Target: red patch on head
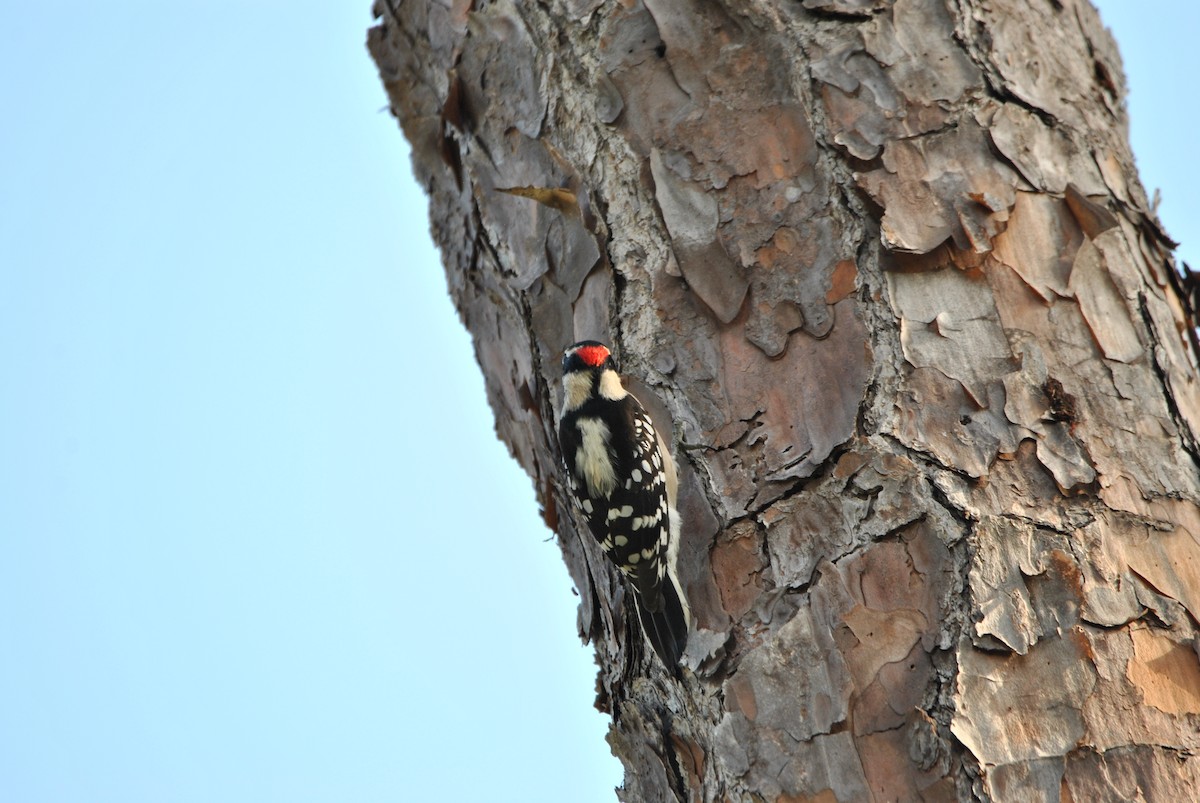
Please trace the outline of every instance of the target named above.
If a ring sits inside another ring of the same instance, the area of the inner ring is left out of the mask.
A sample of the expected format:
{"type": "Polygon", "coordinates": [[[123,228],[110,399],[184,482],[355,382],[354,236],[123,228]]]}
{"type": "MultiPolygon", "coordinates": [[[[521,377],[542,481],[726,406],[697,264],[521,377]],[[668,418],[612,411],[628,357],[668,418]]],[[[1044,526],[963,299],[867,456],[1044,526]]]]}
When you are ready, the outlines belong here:
{"type": "Polygon", "coordinates": [[[578,348],[576,352],[585,364],[591,367],[599,367],[609,358],[610,352],[604,345],[590,345],[578,348]]]}

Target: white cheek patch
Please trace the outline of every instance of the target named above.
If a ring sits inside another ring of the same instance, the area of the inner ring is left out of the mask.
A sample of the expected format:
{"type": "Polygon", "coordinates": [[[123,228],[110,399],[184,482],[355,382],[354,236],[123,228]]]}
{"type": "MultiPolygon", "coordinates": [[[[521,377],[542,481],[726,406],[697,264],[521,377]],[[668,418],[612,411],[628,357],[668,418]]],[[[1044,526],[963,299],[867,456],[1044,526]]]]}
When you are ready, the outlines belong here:
{"type": "Polygon", "coordinates": [[[586,372],[568,373],[564,378],[564,407],[566,411],[576,410],[586,402],[591,393],[591,387],[592,379],[590,373],[586,372]]]}
{"type": "Polygon", "coordinates": [[[624,388],[617,373],[611,370],[604,370],[600,376],[598,391],[601,397],[609,400],[616,401],[620,400],[628,396],[628,392],[624,388]]]}

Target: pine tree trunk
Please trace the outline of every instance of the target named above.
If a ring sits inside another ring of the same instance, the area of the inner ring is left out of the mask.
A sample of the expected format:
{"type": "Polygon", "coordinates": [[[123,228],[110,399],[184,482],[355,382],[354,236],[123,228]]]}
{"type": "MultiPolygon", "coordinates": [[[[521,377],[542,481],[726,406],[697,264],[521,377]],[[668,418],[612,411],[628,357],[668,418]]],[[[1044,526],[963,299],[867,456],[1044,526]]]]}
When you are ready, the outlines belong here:
{"type": "Polygon", "coordinates": [[[381,0],[368,41],[426,190],[452,296],[475,343],[500,435],[533,478],[582,600],[578,623],[600,656],[599,706],[613,715],[610,745],[626,767],[625,800],[1186,800],[1200,787],[1200,664],[1196,641],[1200,598],[1200,407],[1192,324],[1169,249],[1132,166],[1116,45],[1085,0],[780,0],[776,2],[381,0]],[[618,579],[566,505],[555,433],[562,348],[583,337],[607,341],[660,420],[673,422],[685,517],[681,572],[695,624],[682,681],[668,677],[641,642],[618,579]]]}

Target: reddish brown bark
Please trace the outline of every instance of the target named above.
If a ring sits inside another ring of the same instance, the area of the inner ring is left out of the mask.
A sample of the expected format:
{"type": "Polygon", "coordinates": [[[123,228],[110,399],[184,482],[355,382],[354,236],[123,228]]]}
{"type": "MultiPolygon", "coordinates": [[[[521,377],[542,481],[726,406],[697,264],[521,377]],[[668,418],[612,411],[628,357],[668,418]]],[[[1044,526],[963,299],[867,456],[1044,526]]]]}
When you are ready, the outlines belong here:
{"type": "Polygon", "coordinates": [[[434,237],[442,248],[451,294],[475,341],[500,435],[533,478],[581,595],[580,628],[600,656],[599,705],[615,716],[609,743],[627,769],[624,800],[1008,800],[1185,799],[1200,786],[1200,664],[1195,651],[1200,594],[1197,354],[1169,249],[1137,179],[1127,141],[1121,68],[1112,39],[1083,0],[812,0],[766,3],[565,0],[546,4],[383,2],[368,41],[430,197],[434,237]],[[683,576],[696,622],[683,681],[673,681],[646,659],[625,614],[621,584],[566,511],[554,436],[561,348],[584,336],[612,342],[640,394],[673,429],[683,472],[683,576]]]}

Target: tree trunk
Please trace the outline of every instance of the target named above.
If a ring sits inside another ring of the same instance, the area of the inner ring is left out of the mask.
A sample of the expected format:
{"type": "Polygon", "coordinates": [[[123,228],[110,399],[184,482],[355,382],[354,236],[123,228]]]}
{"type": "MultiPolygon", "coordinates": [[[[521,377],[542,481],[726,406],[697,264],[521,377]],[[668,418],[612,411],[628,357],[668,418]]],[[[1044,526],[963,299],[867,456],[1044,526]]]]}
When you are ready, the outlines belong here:
{"type": "Polygon", "coordinates": [[[778,2],[381,0],[369,42],[426,191],[454,302],[473,336],[500,435],[533,478],[582,600],[578,620],[601,662],[598,706],[612,713],[611,747],[627,768],[622,800],[1190,800],[1200,786],[1200,641],[1200,494],[1196,341],[1170,251],[1132,166],[1117,47],[1085,0],[782,0],[778,2]],[[609,341],[641,399],[672,425],[681,474],[684,533],[680,572],[695,620],[682,680],[671,679],[643,646],[617,577],[567,505],[555,434],[562,348],[582,337],[609,341]]]}

